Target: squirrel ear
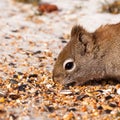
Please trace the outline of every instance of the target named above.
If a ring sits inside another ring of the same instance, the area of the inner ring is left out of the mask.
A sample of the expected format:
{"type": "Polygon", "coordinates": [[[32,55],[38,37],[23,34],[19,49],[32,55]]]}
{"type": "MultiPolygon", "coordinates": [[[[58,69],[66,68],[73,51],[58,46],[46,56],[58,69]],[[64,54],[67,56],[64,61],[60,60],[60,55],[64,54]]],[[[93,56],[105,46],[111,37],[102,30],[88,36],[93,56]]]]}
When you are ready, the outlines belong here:
{"type": "Polygon", "coordinates": [[[73,27],[71,33],[71,39],[73,36],[73,40],[77,40],[78,41],[77,44],[79,41],[81,48],[82,46],[82,55],[87,54],[85,53],[90,53],[93,49],[94,41],[93,43],[93,39],[92,35],[93,37],[92,33],[87,32],[83,27],[77,25],[73,27]]]}
{"type": "Polygon", "coordinates": [[[71,33],[71,37],[76,36],[74,37],[78,37],[79,35],[80,34],[84,34],[82,33],[87,32],[83,29],[84,28],[78,25],[75,25],[72,29],[71,33]]]}

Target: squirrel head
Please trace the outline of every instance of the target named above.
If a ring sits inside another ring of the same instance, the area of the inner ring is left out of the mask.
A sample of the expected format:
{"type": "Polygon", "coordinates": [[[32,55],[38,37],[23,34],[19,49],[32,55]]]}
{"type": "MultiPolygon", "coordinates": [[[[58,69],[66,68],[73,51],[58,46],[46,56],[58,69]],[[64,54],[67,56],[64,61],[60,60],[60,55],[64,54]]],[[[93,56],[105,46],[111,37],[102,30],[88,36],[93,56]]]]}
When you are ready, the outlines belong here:
{"type": "Polygon", "coordinates": [[[85,78],[85,76],[88,77],[87,76],[91,70],[89,69],[92,64],[92,62],[91,61],[93,56],[92,53],[94,45],[94,41],[93,38],[92,33],[89,33],[82,27],[78,25],[77,25],[73,27],[71,31],[71,38],[69,42],[63,49],[60,53],[58,57],[54,66],[53,73],[53,79],[54,81],[62,84],[65,85],[72,83],[78,84],[83,84],[88,78],[85,78]]]}

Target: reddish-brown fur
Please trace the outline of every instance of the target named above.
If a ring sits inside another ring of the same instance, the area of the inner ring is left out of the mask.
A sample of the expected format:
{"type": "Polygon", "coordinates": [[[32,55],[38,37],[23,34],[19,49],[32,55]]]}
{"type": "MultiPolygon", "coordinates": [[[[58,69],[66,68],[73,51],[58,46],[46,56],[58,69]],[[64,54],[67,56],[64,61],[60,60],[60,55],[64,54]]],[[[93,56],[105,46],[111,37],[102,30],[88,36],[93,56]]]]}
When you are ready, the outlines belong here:
{"type": "Polygon", "coordinates": [[[59,55],[54,67],[53,72],[53,78],[55,82],[58,82],[64,85],[67,84],[74,82],[78,85],[79,83],[80,85],[90,80],[96,79],[100,80],[102,78],[114,78],[119,80],[120,82],[120,23],[119,23],[117,24],[102,26],[93,33],[90,33],[85,30],[80,26],[74,26],[71,32],[71,39],[69,42],[61,52],[59,55]],[[63,67],[63,62],[70,58],[71,59],[72,58],[73,59],[76,66],[74,70],[70,72],[66,71],[63,67]]]}

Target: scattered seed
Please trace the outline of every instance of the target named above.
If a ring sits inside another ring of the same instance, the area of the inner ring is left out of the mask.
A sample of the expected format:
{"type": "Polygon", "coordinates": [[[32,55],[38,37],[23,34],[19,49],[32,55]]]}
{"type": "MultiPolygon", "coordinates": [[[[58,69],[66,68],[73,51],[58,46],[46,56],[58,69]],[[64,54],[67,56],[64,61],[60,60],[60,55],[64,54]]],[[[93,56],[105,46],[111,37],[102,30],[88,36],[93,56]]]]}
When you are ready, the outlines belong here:
{"type": "MultiPolygon", "coordinates": [[[[119,111],[120,105],[119,98],[120,100],[120,93],[119,91],[120,87],[120,83],[115,84],[112,82],[101,82],[99,83],[95,81],[95,84],[90,84],[79,86],[73,86],[77,83],[73,83],[66,85],[69,87],[64,87],[53,83],[51,76],[52,76],[51,72],[51,66],[56,58],[56,54],[58,50],[55,48],[51,48],[53,37],[48,37],[42,40],[39,40],[43,37],[33,39],[34,33],[38,33],[38,31],[44,34],[51,34],[55,32],[52,26],[49,22],[54,16],[58,16],[55,19],[58,23],[60,16],[57,15],[59,12],[56,12],[50,15],[44,14],[43,18],[34,15],[34,8],[28,10],[29,6],[22,4],[14,3],[19,6],[14,10],[12,6],[14,2],[12,2],[11,6],[6,9],[6,10],[12,7],[13,11],[9,11],[9,15],[14,17],[24,12],[26,17],[30,17],[29,22],[33,24],[31,28],[28,23],[28,26],[26,23],[26,18],[20,21],[25,23],[24,25],[20,24],[22,26],[17,25],[19,29],[14,29],[12,22],[5,22],[6,24],[12,31],[7,30],[6,32],[7,28],[4,29],[4,23],[1,27],[4,32],[1,32],[1,36],[6,37],[5,41],[0,43],[1,47],[0,66],[0,114],[0,119],[8,119],[12,120],[19,119],[23,119],[27,120],[34,119],[40,119],[38,117],[48,116],[50,113],[52,117],[57,120],[77,120],[102,119],[106,120],[111,119],[120,119],[115,117],[119,117],[120,115],[119,111]],[[34,26],[38,25],[38,23],[42,25],[35,30],[34,26]],[[47,17],[49,17],[49,20],[45,26],[44,25],[47,17]],[[50,25],[50,29],[46,29],[46,25],[50,25]],[[1,116],[3,112],[7,118],[1,116]],[[11,44],[15,47],[10,48],[11,44]],[[30,13],[32,15],[27,15],[30,13]],[[55,54],[53,53],[55,49],[55,54]],[[23,72],[16,72],[21,71],[23,72]],[[31,35],[28,34],[31,33],[31,35]]],[[[62,48],[64,43],[66,44],[70,38],[70,34],[64,34],[60,39],[60,44],[56,47],[62,48]]],[[[66,14],[64,10],[59,13],[62,17],[62,18],[71,16],[71,12],[75,12],[74,7],[73,10],[69,12],[68,8],[66,14]]],[[[59,37],[59,35],[55,34],[56,37],[59,37]]],[[[7,10],[5,15],[7,15],[7,10]]],[[[45,119],[50,119],[46,117],[45,119]]],[[[89,82],[93,83],[93,81],[89,82]]]]}
{"type": "Polygon", "coordinates": [[[60,41],[63,43],[67,43],[67,41],[65,40],[60,41]]]}
{"type": "Polygon", "coordinates": [[[33,55],[40,54],[41,53],[40,49],[39,51],[33,52],[33,55]]]}
{"type": "Polygon", "coordinates": [[[28,78],[34,77],[38,77],[38,75],[36,74],[30,74],[28,78]]]}
{"type": "Polygon", "coordinates": [[[14,74],[13,77],[14,78],[18,78],[18,75],[14,74]]]}
{"type": "Polygon", "coordinates": [[[105,113],[110,114],[112,110],[107,109],[106,108],[105,113]]]}
{"type": "Polygon", "coordinates": [[[117,111],[116,117],[120,117],[120,110],[118,113],[117,111]]]}
{"type": "Polygon", "coordinates": [[[64,40],[64,37],[62,36],[58,38],[64,40]]]}
{"type": "Polygon", "coordinates": [[[0,98],[0,103],[1,103],[5,102],[5,98],[3,97],[0,98]]]}
{"type": "Polygon", "coordinates": [[[18,75],[23,75],[23,73],[22,72],[18,72],[18,75]]]}
{"type": "Polygon", "coordinates": [[[86,106],[82,106],[81,110],[83,111],[81,112],[86,112],[87,111],[87,107],[86,106]]]}
{"type": "Polygon", "coordinates": [[[58,58],[54,58],[54,61],[58,60],[56,59],[58,58]]]}
{"type": "Polygon", "coordinates": [[[115,103],[110,103],[109,106],[112,107],[117,107],[117,104],[115,103]]]}
{"type": "Polygon", "coordinates": [[[11,39],[11,37],[10,36],[6,36],[3,38],[7,39],[11,39]]]}
{"type": "Polygon", "coordinates": [[[97,92],[103,93],[103,90],[97,90],[97,92]]]}
{"type": "Polygon", "coordinates": [[[54,107],[48,106],[44,106],[45,110],[48,112],[54,112],[54,107]]]}
{"type": "Polygon", "coordinates": [[[14,80],[15,79],[10,79],[10,83],[13,84],[18,84],[18,81],[14,80]]]}
{"type": "Polygon", "coordinates": [[[6,112],[3,108],[3,111],[1,108],[0,110],[0,114],[2,114],[6,112]]]}
{"type": "Polygon", "coordinates": [[[68,95],[72,94],[72,91],[70,90],[62,90],[61,89],[60,94],[68,95]]]}
{"type": "Polygon", "coordinates": [[[77,111],[76,108],[68,108],[68,111],[77,111]]]}
{"type": "Polygon", "coordinates": [[[28,86],[26,84],[24,85],[20,85],[18,88],[19,91],[25,91],[23,92],[27,91],[24,89],[28,86]]]}
{"type": "Polygon", "coordinates": [[[11,113],[10,116],[10,117],[12,120],[16,120],[17,119],[17,115],[16,117],[15,115],[11,113]]]}
{"type": "Polygon", "coordinates": [[[11,66],[15,68],[16,66],[16,64],[14,63],[9,63],[9,66],[11,66]]]}
{"type": "Polygon", "coordinates": [[[112,99],[112,96],[108,95],[110,96],[106,96],[105,99],[107,100],[112,99]]]}
{"type": "Polygon", "coordinates": [[[75,118],[73,113],[71,112],[68,113],[63,116],[63,120],[74,120],[75,118]]]}
{"type": "Polygon", "coordinates": [[[6,91],[5,91],[1,89],[0,90],[0,97],[6,97],[6,91]]]}
{"type": "Polygon", "coordinates": [[[86,95],[82,94],[82,95],[77,96],[77,100],[84,100],[82,99],[90,96],[86,95]]]}
{"type": "Polygon", "coordinates": [[[10,99],[15,100],[19,98],[20,96],[15,94],[11,94],[10,96],[9,94],[9,98],[12,98],[10,99]]]}
{"type": "Polygon", "coordinates": [[[38,96],[40,93],[40,91],[38,90],[35,91],[35,96],[38,96]]]}
{"type": "Polygon", "coordinates": [[[98,110],[102,110],[104,108],[102,106],[98,106],[97,108],[98,110]]]}
{"type": "Polygon", "coordinates": [[[19,30],[15,29],[17,30],[10,30],[13,32],[19,32],[19,30]]]}
{"type": "Polygon", "coordinates": [[[102,10],[104,12],[108,12],[114,14],[119,14],[120,12],[120,1],[118,0],[117,0],[112,3],[107,2],[107,4],[103,5],[102,10]]]}
{"type": "MultiPolygon", "coordinates": [[[[50,114],[49,113],[49,118],[54,118],[58,115],[54,112],[50,114]]],[[[61,119],[57,119],[55,120],[59,120],[61,119]]]]}
{"type": "Polygon", "coordinates": [[[120,96],[120,87],[118,90],[117,88],[117,92],[120,96]]]}

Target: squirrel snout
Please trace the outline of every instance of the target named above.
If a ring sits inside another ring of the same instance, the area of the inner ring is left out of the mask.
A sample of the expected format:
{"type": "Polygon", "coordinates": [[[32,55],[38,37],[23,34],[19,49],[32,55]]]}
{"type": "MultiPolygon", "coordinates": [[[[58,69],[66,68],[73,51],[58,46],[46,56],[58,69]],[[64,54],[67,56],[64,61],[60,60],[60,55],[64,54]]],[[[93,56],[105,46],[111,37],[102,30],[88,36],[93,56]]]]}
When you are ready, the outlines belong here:
{"type": "Polygon", "coordinates": [[[63,79],[62,81],[61,76],[60,74],[56,75],[55,76],[54,72],[52,78],[55,83],[62,83],[63,79]]]}
{"type": "Polygon", "coordinates": [[[61,83],[61,79],[60,76],[56,76],[53,74],[52,78],[55,83],[61,83]]]}

